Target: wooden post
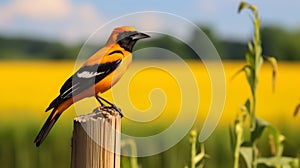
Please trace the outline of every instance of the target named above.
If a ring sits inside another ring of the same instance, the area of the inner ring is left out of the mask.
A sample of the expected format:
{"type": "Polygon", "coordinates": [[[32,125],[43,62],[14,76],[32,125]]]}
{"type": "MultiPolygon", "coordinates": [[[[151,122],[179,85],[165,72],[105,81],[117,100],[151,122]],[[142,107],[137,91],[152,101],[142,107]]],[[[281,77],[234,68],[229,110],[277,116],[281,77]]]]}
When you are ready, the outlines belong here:
{"type": "Polygon", "coordinates": [[[74,119],[74,127],[72,141],[71,166],[71,168],[120,168],[120,140],[121,118],[119,113],[114,109],[110,107],[98,107],[92,113],[85,115],[79,116],[74,119]]]}

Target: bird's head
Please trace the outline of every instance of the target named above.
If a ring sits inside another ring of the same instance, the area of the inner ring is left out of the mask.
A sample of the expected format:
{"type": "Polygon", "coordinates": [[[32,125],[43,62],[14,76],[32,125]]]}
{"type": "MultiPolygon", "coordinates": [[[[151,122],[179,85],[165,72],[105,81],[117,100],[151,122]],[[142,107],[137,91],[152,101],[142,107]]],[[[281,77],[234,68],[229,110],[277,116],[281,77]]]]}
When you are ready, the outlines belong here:
{"type": "Polygon", "coordinates": [[[130,52],[132,52],[133,47],[138,40],[151,37],[149,35],[139,32],[134,28],[130,26],[121,26],[123,27],[118,27],[114,29],[107,43],[117,43],[126,50],[130,52]]]}

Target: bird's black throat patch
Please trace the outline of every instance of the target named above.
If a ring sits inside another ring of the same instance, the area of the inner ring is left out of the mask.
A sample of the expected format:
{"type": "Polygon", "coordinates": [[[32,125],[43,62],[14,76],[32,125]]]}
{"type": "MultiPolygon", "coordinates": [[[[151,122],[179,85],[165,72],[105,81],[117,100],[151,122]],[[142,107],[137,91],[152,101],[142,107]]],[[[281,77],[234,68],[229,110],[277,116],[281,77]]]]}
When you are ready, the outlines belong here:
{"type": "Polygon", "coordinates": [[[132,52],[133,47],[135,44],[137,40],[133,40],[132,37],[133,36],[138,33],[135,31],[128,31],[120,33],[117,37],[117,42],[121,47],[130,52],[132,52]]]}

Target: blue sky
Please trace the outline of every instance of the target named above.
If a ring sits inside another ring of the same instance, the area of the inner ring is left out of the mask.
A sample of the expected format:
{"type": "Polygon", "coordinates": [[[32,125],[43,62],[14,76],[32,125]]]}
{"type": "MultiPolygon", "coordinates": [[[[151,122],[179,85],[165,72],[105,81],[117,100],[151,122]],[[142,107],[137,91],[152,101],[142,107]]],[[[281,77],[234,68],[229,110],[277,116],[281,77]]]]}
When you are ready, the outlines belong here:
{"type": "MultiPolygon", "coordinates": [[[[0,35],[13,36],[27,36],[37,38],[58,40],[69,43],[75,43],[86,40],[88,36],[94,32],[98,27],[102,26],[113,19],[136,12],[149,11],[154,11],[167,12],[181,16],[195,23],[210,27],[219,35],[224,38],[245,39],[250,35],[252,29],[249,12],[245,12],[241,15],[236,13],[240,0],[191,0],[187,1],[179,0],[154,0],[150,1],[132,0],[107,1],[93,0],[0,0],[0,35]]],[[[249,0],[248,2],[257,5],[264,25],[269,24],[279,25],[287,29],[292,30],[300,27],[300,0],[249,0]]],[[[145,23],[154,25],[160,23],[146,18],[140,18],[136,24],[143,24],[145,23]]]]}

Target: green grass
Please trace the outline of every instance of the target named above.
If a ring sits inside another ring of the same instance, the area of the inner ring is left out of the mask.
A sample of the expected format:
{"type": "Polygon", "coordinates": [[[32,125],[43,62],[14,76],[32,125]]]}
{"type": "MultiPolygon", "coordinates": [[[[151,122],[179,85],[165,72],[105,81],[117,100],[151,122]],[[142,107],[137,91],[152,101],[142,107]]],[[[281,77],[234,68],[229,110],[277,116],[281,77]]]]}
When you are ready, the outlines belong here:
{"type": "Polygon", "coordinates": [[[46,168],[57,167],[69,167],[70,155],[69,156],[70,146],[70,129],[63,129],[65,128],[56,129],[54,136],[49,136],[47,140],[44,145],[40,148],[36,148],[33,142],[35,136],[40,127],[34,123],[23,122],[21,123],[19,122],[14,125],[2,125],[0,131],[0,159],[1,167],[8,168],[27,168],[42,167],[46,168]],[[59,136],[55,136],[55,134],[59,134],[59,136]]]}
{"type": "MultiPolygon", "coordinates": [[[[0,130],[0,158],[1,168],[37,168],[41,167],[46,168],[50,168],[54,167],[61,168],[69,167],[70,163],[72,124],[57,124],[49,135],[44,143],[38,148],[36,148],[33,142],[34,138],[41,126],[35,122],[25,122],[23,119],[23,122],[19,121],[19,122],[1,125],[0,130]]],[[[188,135],[176,145],[170,149],[160,154],[148,157],[138,158],[138,164],[144,168],[170,168],[182,168],[190,163],[190,152],[189,135],[188,135]]],[[[228,132],[228,127],[223,128],[219,127],[218,128],[209,139],[205,142],[206,152],[210,157],[205,160],[206,167],[232,167],[233,163],[233,151],[231,151],[228,132]]],[[[285,146],[284,155],[289,156],[296,156],[300,151],[300,129],[292,129],[283,123],[283,124],[277,127],[283,132],[285,132],[286,139],[285,146]]],[[[122,160],[129,159],[127,158],[123,158],[122,160]]],[[[126,125],[122,125],[122,127],[126,127],[126,125]]]]}

